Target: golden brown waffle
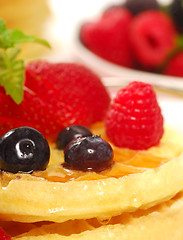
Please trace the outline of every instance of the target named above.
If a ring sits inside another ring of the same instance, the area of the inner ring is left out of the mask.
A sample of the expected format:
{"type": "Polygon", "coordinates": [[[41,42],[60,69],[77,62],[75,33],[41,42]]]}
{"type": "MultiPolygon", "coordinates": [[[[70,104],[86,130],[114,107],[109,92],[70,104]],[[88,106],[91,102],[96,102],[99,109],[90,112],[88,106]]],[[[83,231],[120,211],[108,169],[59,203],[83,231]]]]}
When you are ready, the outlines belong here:
{"type": "MultiPolygon", "coordinates": [[[[85,172],[68,169],[63,168],[63,152],[56,149],[52,143],[51,148],[51,159],[48,167],[45,171],[28,174],[23,174],[1,173],[0,206],[0,218],[3,225],[8,221],[15,221],[15,223],[8,222],[5,228],[9,232],[17,224],[22,227],[19,233],[11,233],[17,239],[29,239],[31,240],[38,239],[135,239],[167,239],[174,239],[168,237],[172,236],[175,228],[182,237],[183,235],[182,228],[179,221],[183,219],[183,199],[181,193],[183,189],[183,155],[182,136],[170,129],[166,129],[165,133],[159,145],[143,151],[135,151],[127,149],[120,149],[113,146],[114,152],[114,163],[111,168],[98,173],[92,172],[85,172]],[[149,225],[153,231],[152,238],[148,237],[150,233],[149,225]],[[154,238],[158,231],[161,233],[159,238],[154,238]],[[164,229],[170,229],[169,234],[164,229]],[[144,238],[140,235],[145,233],[144,238]],[[161,226],[161,231],[158,226],[161,226]]],[[[94,134],[100,134],[105,140],[104,128],[102,124],[95,124],[92,129],[94,134]]],[[[178,236],[175,239],[183,239],[178,236]]]]}
{"type": "MultiPolygon", "coordinates": [[[[68,221],[64,223],[43,223],[42,225],[38,225],[34,224],[29,232],[22,234],[12,239],[23,240],[68,240],[72,239],[89,240],[95,239],[102,240],[100,239],[113,240],[119,239],[126,240],[138,240],[155,239],[160,240],[171,239],[182,240],[183,232],[182,224],[183,206],[183,198],[182,194],[179,194],[173,198],[173,199],[146,210],[139,210],[134,213],[124,213],[116,217],[111,218],[108,222],[101,222],[96,219],[84,220],[78,220],[68,221]]],[[[12,227],[17,227],[15,223],[12,227]]]]}

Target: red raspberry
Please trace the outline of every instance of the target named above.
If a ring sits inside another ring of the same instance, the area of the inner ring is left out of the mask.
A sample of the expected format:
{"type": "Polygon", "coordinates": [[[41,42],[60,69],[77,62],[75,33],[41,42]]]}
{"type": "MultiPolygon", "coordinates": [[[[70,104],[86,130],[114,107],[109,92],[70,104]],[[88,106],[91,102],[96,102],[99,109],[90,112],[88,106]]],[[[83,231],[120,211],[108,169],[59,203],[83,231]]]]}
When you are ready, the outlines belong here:
{"type": "Polygon", "coordinates": [[[6,234],[4,230],[0,227],[0,240],[11,240],[10,236],[7,234],[6,234]]]}
{"type": "Polygon", "coordinates": [[[167,57],[171,50],[175,47],[176,41],[176,36],[177,34],[173,23],[169,16],[164,13],[160,11],[154,10],[150,10],[142,13],[136,16],[133,20],[130,26],[129,34],[130,36],[130,40],[134,54],[138,62],[147,68],[152,68],[156,67],[164,61],[167,57]]]}
{"type": "Polygon", "coordinates": [[[160,108],[157,101],[156,95],[151,85],[146,83],[140,82],[132,82],[127,86],[119,91],[116,96],[108,111],[105,122],[106,126],[106,133],[109,139],[115,145],[119,147],[124,147],[138,150],[142,149],[146,149],[150,147],[158,144],[162,136],[163,132],[163,119],[160,108]]]}
{"type": "Polygon", "coordinates": [[[172,58],[167,65],[163,72],[166,75],[176,76],[179,77],[183,77],[183,51],[179,53],[173,57],[172,58]]]}
{"type": "Polygon", "coordinates": [[[96,54],[105,59],[111,62],[124,66],[128,67],[132,67],[133,63],[132,58],[130,51],[130,48],[128,34],[128,30],[132,17],[131,13],[128,10],[116,7],[112,7],[106,11],[98,21],[94,22],[85,23],[81,28],[80,32],[80,36],[81,40],[86,47],[96,54]]]}

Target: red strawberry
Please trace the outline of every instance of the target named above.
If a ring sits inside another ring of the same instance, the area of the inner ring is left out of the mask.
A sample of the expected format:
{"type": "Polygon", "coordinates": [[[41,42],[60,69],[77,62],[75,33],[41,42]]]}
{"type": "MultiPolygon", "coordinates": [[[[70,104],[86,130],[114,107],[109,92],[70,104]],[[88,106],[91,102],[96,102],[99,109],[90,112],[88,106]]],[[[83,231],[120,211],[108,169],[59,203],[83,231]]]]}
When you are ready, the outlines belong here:
{"type": "Polygon", "coordinates": [[[150,147],[158,144],[162,136],[163,132],[163,119],[160,108],[157,101],[155,93],[151,85],[141,82],[132,82],[127,86],[119,91],[116,96],[107,113],[106,120],[106,134],[113,144],[119,147],[124,147],[134,149],[146,149],[150,147]]]}
{"type": "Polygon", "coordinates": [[[1,134],[7,131],[11,128],[24,125],[34,127],[44,134],[47,138],[56,136],[61,129],[72,124],[78,124],[88,126],[92,123],[103,119],[109,104],[110,99],[108,94],[99,77],[88,69],[81,65],[65,63],[55,64],[44,62],[35,62],[28,65],[26,69],[26,76],[24,96],[22,103],[18,105],[7,95],[6,96],[2,87],[0,90],[0,122],[1,134]]]}
{"type": "Polygon", "coordinates": [[[0,240],[11,240],[11,237],[9,235],[4,232],[4,231],[0,226],[0,240]]]}
{"type": "Polygon", "coordinates": [[[173,57],[172,58],[168,63],[163,72],[164,74],[173,76],[182,77],[183,77],[183,51],[181,52],[180,52],[176,55],[173,57]]]}
{"type": "Polygon", "coordinates": [[[94,122],[103,120],[110,101],[109,95],[106,89],[103,85],[99,77],[87,68],[81,65],[73,63],[58,63],[54,64],[42,62],[35,62],[28,65],[26,71],[26,86],[31,88],[38,93],[41,91],[42,98],[45,100],[49,99],[50,104],[57,105],[57,114],[59,115],[62,126],[67,126],[76,123],[84,125],[89,125],[94,122]],[[37,84],[41,84],[45,86],[36,89],[37,84]],[[33,85],[33,80],[38,82],[33,85]],[[45,85],[49,86],[49,91],[47,91],[47,87],[45,85]],[[51,97],[54,92],[55,98],[51,97]],[[38,80],[41,79],[42,83],[38,80]]]}
{"type": "Polygon", "coordinates": [[[142,13],[136,16],[133,20],[130,26],[130,38],[131,46],[138,62],[147,68],[155,68],[165,60],[170,52],[175,46],[176,42],[176,36],[177,34],[173,23],[169,16],[164,13],[160,11],[154,10],[150,10],[142,13]]]}
{"type": "Polygon", "coordinates": [[[0,130],[1,135],[8,131],[9,129],[21,126],[28,126],[33,127],[39,130],[43,134],[50,137],[55,136],[59,129],[60,131],[62,128],[56,113],[54,111],[54,107],[49,104],[41,99],[41,96],[37,96],[36,93],[26,88],[24,91],[24,97],[23,101],[19,105],[15,103],[9,95],[6,95],[3,88],[1,88],[0,91],[0,130]]]}
{"type": "Polygon", "coordinates": [[[114,63],[124,66],[128,67],[132,67],[133,63],[131,54],[130,52],[130,48],[128,36],[128,29],[133,16],[131,14],[128,10],[116,7],[112,7],[106,11],[98,21],[85,23],[81,28],[80,33],[80,37],[83,44],[93,52],[103,58],[114,63]]]}

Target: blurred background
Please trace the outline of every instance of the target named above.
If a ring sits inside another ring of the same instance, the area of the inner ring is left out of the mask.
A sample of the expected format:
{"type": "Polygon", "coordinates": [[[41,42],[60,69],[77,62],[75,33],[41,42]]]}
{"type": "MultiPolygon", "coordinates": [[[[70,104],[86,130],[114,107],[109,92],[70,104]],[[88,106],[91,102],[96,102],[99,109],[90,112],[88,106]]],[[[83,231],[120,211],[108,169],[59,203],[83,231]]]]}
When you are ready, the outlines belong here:
{"type": "MultiPolygon", "coordinates": [[[[100,14],[103,10],[112,5],[124,3],[124,0],[94,0],[90,1],[82,0],[35,0],[37,1],[29,0],[0,0],[0,18],[5,20],[9,28],[18,28],[22,30],[26,33],[46,38],[51,43],[52,47],[51,51],[42,46],[34,44],[27,44],[23,45],[22,56],[26,58],[29,58],[41,56],[50,56],[66,60],[72,58],[72,50],[71,46],[75,37],[77,33],[78,28],[83,21],[100,14]]],[[[161,0],[160,3],[167,4],[172,0],[161,0]]]]}

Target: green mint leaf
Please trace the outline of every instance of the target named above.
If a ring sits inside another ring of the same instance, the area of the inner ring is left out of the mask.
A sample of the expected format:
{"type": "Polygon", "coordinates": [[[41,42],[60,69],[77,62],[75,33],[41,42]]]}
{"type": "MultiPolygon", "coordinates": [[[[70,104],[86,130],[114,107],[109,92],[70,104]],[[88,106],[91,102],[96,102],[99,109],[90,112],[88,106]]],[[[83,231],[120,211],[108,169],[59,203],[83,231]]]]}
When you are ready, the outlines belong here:
{"type": "Polygon", "coordinates": [[[50,48],[51,47],[49,43],[46,40],[35,37],[35,36],[26,35],[21,31],[16,29],[14,30],[7,30],[8,38],[11,39],[11,44],[15,45],[16,44],[24,43],[29,42],[35,42],[45,45],[45,46],[50,48]]]}
{"type": "Polygon", "coordinates": [[[0,34],[4,32],[5,30],[6,32],[6,26],[5,22],[1,19],[0,20],[0,34]]]}
{"type": "Polygon", "coordinates": [[[23,60],[16,60],[11,62],[11,67],[10,65],[9,69],[4,69],[0,71],[0,85],[4,87],[7,95],[8,93],[18,105],[21,102],[23,98],[23,93],[24,77],[24,73],[25,69],[23,60]]]}
{"type": "Polygon", "coordinates": [[[178,49],[183,50],[183,35],[179,35],[177,38],[177,45],[178,49]]]}
{"type": "MultiPolygon", "coordinates": [[[[11,48],[7,49],[6,54],[7,52],[7,56],[10,61],[10,62],[16,59],[17,55],[21,52],[20,51],[19,47],[16,46],[15,48],[11,48]]],[[[4,57],[3,52],[0,52],[0,69],[6,68],[6,64],[4,60],[4,57]]]]}
{"type": "Polygon", "coordinates": [[[24,34],[23,32],[17,29],[7,29],[6,26],[5,22],[1,19],[0,20],[0,49],[1,47],[0,54],[0,85],[4,87],[7,95],[8,93],[18,105],[23,99],[24,76],[25,69],[23,60],[16,60],[16,58],[20,51],[19,46],[19,44],[23,43],[32,42],[38,43],[50,48],[50,44],[45,40],[34,36],[24,34]]]}

